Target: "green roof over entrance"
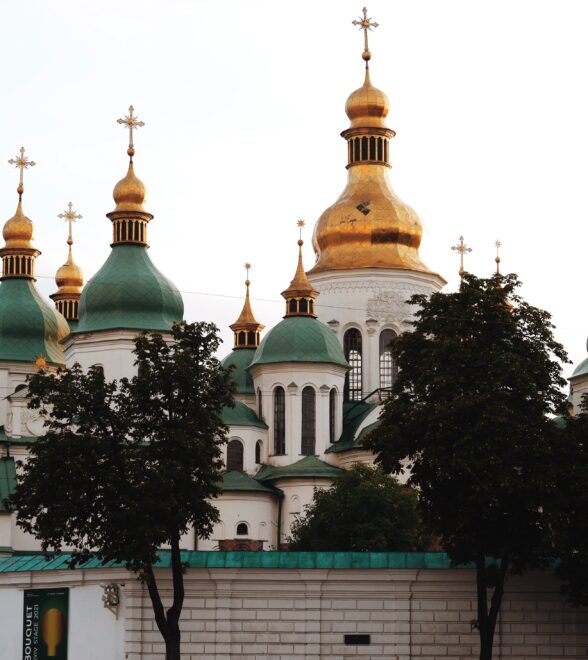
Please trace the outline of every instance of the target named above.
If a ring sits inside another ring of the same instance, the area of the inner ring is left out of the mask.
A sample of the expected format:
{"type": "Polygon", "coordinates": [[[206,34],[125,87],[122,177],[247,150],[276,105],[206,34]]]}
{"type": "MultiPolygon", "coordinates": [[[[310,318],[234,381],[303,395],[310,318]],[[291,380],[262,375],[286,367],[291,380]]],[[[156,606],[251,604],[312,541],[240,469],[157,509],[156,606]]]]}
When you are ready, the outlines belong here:
{"type": "Polygon", "coordinates": [[[144,245],[117,244],[112,247],[110,255],[102,267],[90,280],[83,289],[79,307],[80,322],[74,333],[81,333],[120,328],[140,330],[169,331],[174,323],[183,320],[183,301],[177,288],[153,264],[144,245]]]}
{"type": "Polygon", "coordinates": [[[247,426],[260,428],[264,429],[268,428],[267,424],[258,418],[255,412],[247,405],[240,401],[236,400],[233,408],[227,406],[223,408],[222,415],[223,423],[229,426],[247,426]]]}
{"type": "Polygon", "coordinates": [[[64,364],[65,360],[59,341],[69,334],[70,330],[66,320],[39,294],[33,281],[29,279],[9,278],[0,283],[0,361],[21,361],[33,363],[40,356],[44,356],[49,363],[64,364]]]}
{"type": "Polygon", "coordinates": [[[317,478],[334,479],[345,471],[322,461],[312,454],[290,465],[280,467],[268,465],[264,465],[255,476],[256,479],[262,481],[272,481],[287,478],[317,478]]]}
{"type": "Polygon", "coordinates": [[[287,362],[320,363],[327,363],[339,365],[343,367],[349,367],[341,346],[335,334],[325,325],[315,318],[308,316],[293,316],[285,318],[268,332],[257,349],[250,368],[256,365],[287,362]]]}
{"type": "Polygon", "coordinates": [[[229,471],[224,474],[220,486],[223,491],[230,492],[236,491],[245,492],[261,492],[269,494],[276,495],[277,491],[264,485],[255,479],[244,473],[236,471],[229,471]]]}

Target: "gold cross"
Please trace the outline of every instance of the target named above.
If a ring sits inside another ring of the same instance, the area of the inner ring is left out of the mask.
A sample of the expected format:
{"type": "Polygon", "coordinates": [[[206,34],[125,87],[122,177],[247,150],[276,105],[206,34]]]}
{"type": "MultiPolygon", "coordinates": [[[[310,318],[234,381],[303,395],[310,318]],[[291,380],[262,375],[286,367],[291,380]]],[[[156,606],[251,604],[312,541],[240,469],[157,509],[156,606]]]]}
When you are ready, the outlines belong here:
{"type": "Polygon", "coordinates": [[[462,278],[465,272],[464,265],[464,254],[468,253],[472,251],[472,249],[466,246],[464,242],[464,237],[461,235],[459,239],[460,243],[450,249],[457,251],[460,255],[460,266],[459,273],[462,278]]]}
{"type": "Polygon", "coordinates": [[[68,210],[61,213],[56,216],[61,219],[65,219],[68,223],[69,227],[69,231],[67,243],[71,246],[73,244],[72,233],[72,223],[79,219],[82,219],[82,215],[79,214],[73,211],[73,206],[70,201],[68,204],[68,210]]]}
{"type": "Polygon", "coordinates": [[[143,121],[138,121],[138,118],[134,114],[134,109],[132,105],[129,108],[129,114],[125,115],[124,119],[120,118],[116,122],[127,127],[129,131],[129,146],[127,152],[131,159],[134,154],[133,131],[139,127],[143,127],[145,125],[143,121]]]}
{"type": "Polygon", "coordinates": [[[496,274],[500,274],[500,266],[501,258],[500,260],[499,250],[502,245],[500,241],[501,240],[496,240],[495,244],[496,250],[496,255],[495,259],[496,265],[496,274]]]}
{"type": "Polygon", "coordinates": [[[20,155],[15,158],[8,161],[9,164],[14,165],[20,170],[19,184],[18,186],[17,191],[21,196],[24,189],[23,184],[23,176],[24,170],[30,167],[34,167],[37,164],[33,161],[30,161],[25,154],[25,148],[21,147],[20,151],[20,155]]]}
{"type": "Polygon", "coordinates": [[[296,224],[299,229],[300,234],[299,235],[301,241],[302,239],[302,231],[305,226],[305,221],[303,220],[298,220],[296,224]]]}
{"type": "Polygon", "coordinates": [[[358,20],[353,20],[352,24],[359,27],[359,29],[364,31],[364,53],[369,52],[368,43],[368,31],[370,31],[374,28],[378,27],[379,24],[376,22],[372,22],[371,18],[368,18],[367,13],[367,9],[365,6],[362,11],[363,11],[363,20],[360,16],[358,20]]]}

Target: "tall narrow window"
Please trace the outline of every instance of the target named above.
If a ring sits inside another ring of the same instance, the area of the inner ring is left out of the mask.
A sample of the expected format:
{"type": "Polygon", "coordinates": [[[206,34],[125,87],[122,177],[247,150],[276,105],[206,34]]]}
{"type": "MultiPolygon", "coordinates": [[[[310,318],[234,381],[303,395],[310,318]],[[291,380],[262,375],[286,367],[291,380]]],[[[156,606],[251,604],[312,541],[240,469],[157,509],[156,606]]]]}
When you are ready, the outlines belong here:
{"type": "Polygon", "coordinates": [[[345,401],[357,400],[361,400],[362,396],[362,337],[360,331],[354,327],[345,332],[344,339],[344,350],[345,356],[351,368],[346,376],[344,394],[345,401]]]}
{"type": "Polygon", "coordinates": [[[316,437],[316,394],[314,388],[307,386],[302,391],[302,414],[301,437],[301,455],[314,455],[315,451],[316,437]]]}
{"type": "Polygon", "coordinates": [[[362,137],[361,140],[362,140],[361,145],[362,143],[361,159],[365,161],[366,160],[368,160],[368,138],[366,137],[362,137]]]}
{"type": "Polygon", "coordinates": [[[380,383],[380,388],[388,388],[392,387],[396,374],[396,370],[392,353],[392,343],[397,334],[392,330],[386,329],[381,332],[379,340],[379,361],[380,383]]]}
{"type": "Polygon", "coordinates": [[[331,444],[335,442],[336,420],[336,407],[337,393],[334,387],[329,391],[329,440],[331,444]]]}
{"type": "Polygon", "coordinates": [[[238,440],[231,440],[227,445],[227,464],[226,462],[227,471],[243,471],[243,444],[238,440]]]}
{"type": "Polygon", "coordinates": [[[255,447],[255,464],[260,465],[262,461],[262,441],[258,440],[255,447]]]}
{"type": "Polygon", "coordinates": [[[260,388],[257,389],[258,407],[258,416],[260,420],[263,420],[263,412],[262,397],[262,393],[260,388]]]}
{"type": "Polygon", "coordinates": [[[274,426],[274,454],[279,455],[285,454],[285,391],[280,385],[274,389],[274,418],[273,422],[274,426]]]}

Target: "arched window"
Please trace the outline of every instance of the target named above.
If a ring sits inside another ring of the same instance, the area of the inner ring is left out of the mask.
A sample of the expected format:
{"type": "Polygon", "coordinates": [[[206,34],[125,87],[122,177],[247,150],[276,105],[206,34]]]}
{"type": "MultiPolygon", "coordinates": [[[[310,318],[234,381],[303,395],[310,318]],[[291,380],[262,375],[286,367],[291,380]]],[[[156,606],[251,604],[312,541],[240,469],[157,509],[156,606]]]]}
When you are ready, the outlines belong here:
{"type": "Polygon", "coordinates": [[[249,533],[248,527],[247,523],[243,522],[242,522],[237,525],[236,531],[236,535],[239,536],[247,536],[249,533]]]}
{"type": "Polygon", "coordinates": [[[315,451],[316,429],[316,394],[313,387],[307,386],[302,391],[302,411],[301,434],[301,455],[314,455],[315,451]]]}
{"type": "Polygon", "coordinates": [[[260,388],[257,389],[258,405],[258,413],[259,419],[263,420],[263,414],[262,397],[262,393],[260,388]]]}
{"type": "Polygon", "coordinates": [[[227,460],[226,465],[227,471],[243,471],[243,444],[238,440],[230,440],[227,445],[227,460]]]}
{"type": "Polygon", "coordinates": [[[261,464],[262,460],[262,441],[258,440],[255,447],[255,462],[257,465],[261,464]]]}
{"type": "Polygon", "coordinates": [[[336,420],[336,398],[337,393],[335,388],[332,388],[329,393],[329,440],[331,444],[335,442],[336,420]]]}
{"type": "Polygon", "coordinates": [[[386,329],[380,333],[379,344],[379,362],[380,384],[380,388],[390,388],[393,384],[396,374],[396,370],[392,353],[392,343],[397,334],[392,330],[386,329]]]}
{"type": "Polygon", "coordinates": [[[274,389],[274,418],[273,422],[274,426],[274,455],[281,455],[285,454],[285,392],[283,387],[279,386],[274,389]]]}
{"type": "Polygon", "coordinates": [[[361,332],[355,328],[351,328],[345,332],[344,339],[344,350],[345,356],[351,368],[346,377],[345,382],[344,397],[346,401],[357,400],[361,400],[362,396],[362,339],[361,332]]]}

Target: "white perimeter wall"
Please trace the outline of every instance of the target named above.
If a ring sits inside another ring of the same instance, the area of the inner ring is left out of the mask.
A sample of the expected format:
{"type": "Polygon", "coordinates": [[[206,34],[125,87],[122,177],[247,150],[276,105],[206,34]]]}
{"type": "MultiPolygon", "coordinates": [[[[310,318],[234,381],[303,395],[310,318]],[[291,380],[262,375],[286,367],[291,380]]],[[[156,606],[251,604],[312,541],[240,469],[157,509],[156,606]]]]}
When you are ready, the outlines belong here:
{"type": "MultiPolygon", "coordinates": [[[[181,625],[183,660],[296,660],[331,660],[356,657],[369,658],[448,660],[478,660],[478,637],[470,622],[476,618],[474,571],[461,569],[342,570],[300,569],[222,569],[189,569],[186,575],[186,596],[181,625]],[[344,646],[343,635],[355,633],[371,634],[371,646],[344,646]]],[[[165,660],[161,638],[154,623],[149,599],[142,586],[123,569],[98,570],[0,574],[0,660],[19,660],[22,625],[23,588],[39,588],[58,585],[70,586],[70,660],[165,660]],[[114,581],[125,584],[119,619],[102,607],[100,584],[114,581]]],[[[588,610],[568,607],[559,594],[559,584],[548,575],[536,574],[508,580],[503,611],[495,639],[495,660],[522,660],[540,658],[556,660],[585,657],[588,646],[588,610]]],[[[165,595],[169,587],[168,574],[162,571],[159,575],[165,595]]]]}

